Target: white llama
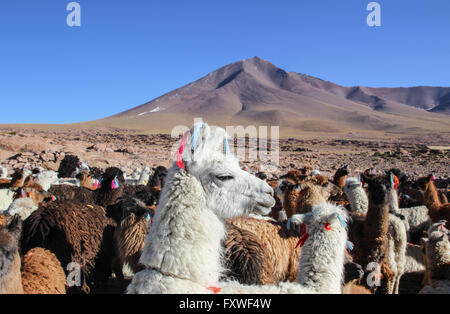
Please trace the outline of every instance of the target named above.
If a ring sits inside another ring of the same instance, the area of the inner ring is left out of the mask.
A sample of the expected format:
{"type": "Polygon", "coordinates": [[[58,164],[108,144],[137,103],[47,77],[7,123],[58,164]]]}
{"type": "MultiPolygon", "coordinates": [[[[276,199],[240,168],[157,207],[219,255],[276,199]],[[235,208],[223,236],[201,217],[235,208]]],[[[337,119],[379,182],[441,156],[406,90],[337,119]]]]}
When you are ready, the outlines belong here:
{"type": "Polygon", "coordinates": [[[422,238],[422,245],[425,252],[426,268],[425,281],[427,285],[418,294],[450,294],[450,274],[449,270],[450,264],[450,231],[445,228],[446,222],[447,221],[443,220],[433,224],[428,230],[428,238],[422,238]]]}
{"type": "Polygon", "coordinates": [[[140,175],[138,181],[137,180],[137,185],[147,185],[148,182],[151,174],[151,170],[149,166],[147,165],[140,175]]]}
{"type": "Polygon", "coordinates": [[[8,209],[1,213],[6,216],[10,216],[19,215],[22,220],[24,220],[29,217],[32,213],[38,209],[32,198],[27,197],[23,198],[19,198],[14,200],[8,208],[8,209]]]}
{"type": "MultiPolygon", "coordinates": [[[[222,242],[226,236],[225,219],[240,215],[259,214],[267,215],[275,202],[272,188],[265,182],[241,169],[236,157],[229,154],[226,131],[219,128],[212,131],[206,123],[198,123],[183,138],[176,161],[169,170],[158,207],[140,261],[147,268],[136,274],[127,289],[127,293],[211,293],[215,292],[232,293],[293,293],[317,292],[316,290],[290,283],[284,283],[277,286],[247,286],[234,282],[219,282],[220,275],[224,271],[222,242]],[[223,144],[227,153],[223,154],[223,144]]],[[[342,273],[343,264],[338,273],[342,273]]]]}
{"type": "Polygon", "coordinates": [[[346,180],[343,190],[347,197],[350,203],[351,211],[357,213],[366,214],[368,210],[368,198],[366,193],[363,187],[361,182],[356,178],[351,177],[346,180]]]}

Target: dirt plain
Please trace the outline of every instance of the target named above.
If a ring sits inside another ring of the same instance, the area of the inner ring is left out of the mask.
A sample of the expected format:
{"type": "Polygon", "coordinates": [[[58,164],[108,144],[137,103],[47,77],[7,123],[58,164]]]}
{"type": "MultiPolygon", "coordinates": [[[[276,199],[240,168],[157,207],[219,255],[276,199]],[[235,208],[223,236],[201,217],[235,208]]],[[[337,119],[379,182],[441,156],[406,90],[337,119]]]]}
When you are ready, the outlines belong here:
{"type": "MultiPolygon", "coordinates": [[[[274,155],[257,159],[257,149],[248,149],[248,141],[245,158],[239,158],[254,171],[264,171],[271,177],[275,178],[291,169],[299,168],[308,165],[330,176],[342,164],[349,164],[353,176],[371,167],[379,170],[397,167],[414,177],[433,173],[440,177],[447,177],[450,171],[450,136],[445,134],[416,136],[389,140],[360,138],[351,134],[343,138],[322,137],[305,139],[291,138],[280,139],[278,146],[274,143],[274,152],[279,152],[278,158],[274,155]]],[[[91,166],[103,168],[114,166],[125,169],[128,175],[138,167],[143,168],[147,165],[154,167],[159,165],[170,166],[179,139],[166,134],[140,134],[130,130],[105,128],[48,130],[10,128],[0,128],[0,165],[8,167],[10,172],[15,168],[40,166],[57,171],[60,162],[66,154],[74,154],[84,161],[89,161],[91,166]]],[[[244,157],[241,149],[237,155],[244,157]]],[[[237,146],[242,149],[243,145],[237,146]]]]}

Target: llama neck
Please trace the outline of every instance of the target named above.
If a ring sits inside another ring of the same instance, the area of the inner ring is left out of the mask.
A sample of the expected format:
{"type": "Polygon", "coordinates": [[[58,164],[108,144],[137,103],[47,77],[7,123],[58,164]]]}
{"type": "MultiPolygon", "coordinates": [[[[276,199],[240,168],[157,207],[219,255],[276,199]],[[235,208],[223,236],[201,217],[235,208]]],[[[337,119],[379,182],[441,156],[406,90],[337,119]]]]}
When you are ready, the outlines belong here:
{"type": "Polygon", "coordinates": [[[306,287],[321,293],[340,293],[342,288],[343,276],[343,269],[347,236],[345,232],[332,229],[329,231],[321,230],[311,235],[302,249],[300,261],[300,270],[298,276],[300,284],[306,287]]]}
{"type": "Polygon", "coordinates": [[[288,218],[295,214],[296,214],[296,212],[297,202],[299,197],[298,193],[291,191],[285,191],[283,194],[283,207],[285,210],[288,218]]]}
{"type": "Polygon", "coordinates": [[[345,184],[345,183],[347,179],[348,175],[337,174],[334,176],[334,180],[333,180],[336,185],[342,189],[345,184]]]}
{"type": "Polygon", "coordinates": [[[395,189],[391,189],[390,193],[389,206],[390,210],[396,212],[399,210],[398,199],[398,195],[396,190],[395,189]]]}
{"type": "Polygon", "coordinates": [[[367,237],[371,239],[379,239],[377,238],[383,239],[387,236],[388,232],[389,224],[389,203],[378,205],[373,204],[373,202],[369,202],[368,210],[367,213],[366,218],[364,222],[364,232],[367,237]]]}
{"type": "Polygon", "coordinates": [[[167,177],[167,182],[162,192],[161,200],[149,233],[140,262],[147,268],[152,268],[166,275],[192,281],[206,286],[218,282],[222,269],[222,241],[226,234],[225,223],[206,207],[204,191],[199,182],[185,171],[173,166],[167,177]]]}
{"type": "Polygon", "coordinates": [[[366,214],[368,209],[368,201],[367,196],[362,186],[360,186],[349,190],[346,194],[348,199],[349,199],[352,211],[352,212],[366,214]]]}
{"type": "Polygon", "coordinates": [[[440,201],[438,193],[436,188],[433,182],[431,182],[427,184],[426,189],[424,194],[424,198],[425,204],[427,207],[431,212],[438,212],[442,204],[440,201]]]}

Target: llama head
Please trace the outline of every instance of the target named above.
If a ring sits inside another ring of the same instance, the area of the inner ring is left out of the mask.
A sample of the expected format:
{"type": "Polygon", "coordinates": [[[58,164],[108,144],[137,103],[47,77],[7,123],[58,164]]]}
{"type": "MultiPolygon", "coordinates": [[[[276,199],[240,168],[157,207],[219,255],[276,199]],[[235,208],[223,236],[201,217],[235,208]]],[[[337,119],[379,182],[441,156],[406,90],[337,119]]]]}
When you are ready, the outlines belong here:
{"type": "Polygon", "coordinates": [[[293,211],[295,210],[299,199],[303,191],[302,187],[301,187],[300,183],[296,183],[292,178],[285,177],[287,178],[281,179],[278,181],[278,185],[274,190],[281,202],[282,207],[288,212],[288,217],[296,213],[293,211]]]}
{"type": "Polygon", "coordinates": [[[166,167],[162,166],[157,166],[159,167],[153,168],[153,174],[150,179],[148,183],[148,186],[153,187],[161,187],[161,189],[164,185],[164,182],[165,178],[167,175],[168,171],[166,167]]]}
{"type": "Polygon", "coordinates": [[[446,227],[447,220],[442,220],[436,223],[435,223],[430,226],[427,232],[429,239],[441,239],[446,236],[447,238],[450,236],[450,232],[446,227]]]}
{"type": "Polygon", "coordinates": [[[151,171],[149,166],[147,165],[143,171],[141,173],[139,177],[139,180],[141,184],[147,184],[150,176],[151,175],[151,171]]]}
{"type": "Polygon", "coordinates": [[[14,200],[19,199],[24,199],[22,198],[30,199],[33,201],[36,206],[38,206],[42,203],[45,202],[45,203],[56,200],[56,198],[50,193],[44,190],[39,184],[35,184],[35,185],[27,187],[23,187],[17,190],[13,197],[14,200]]]}
{"type": "Polygon", "coordinates": [[[347,178],[346,181],[345,185],[343,186],[343,190],[346,194],[353,190],[358,188],[362,188],[362,183],[357,178],[351,177],[352,178],[347,178]]]}
{"type": "Polygon", "coordinates": [[[340,166],[336,171],[335,176],[339,177],[346,176],[349,174],[349,166],[344,164],[340,166]]]}
{"type": "Polygon", "coordinates": [[[105,172],[102,177],[102,188],[107,189],[105,190],[116,189],[111,186],[116,185],[119,187],[123,186],[125,181],[123,172],[118,168],[116,167],[110,167],[105,170],[105,172]],[[115,183],[113,182],[116,181],[115,183]]]}
{"type": "Polygon", "coordinates": [[[19,182],[25,179],[25,175],[23,170],[19,169],[15,169],[15,171],[12,176],[12,183],[17,182],[19,182]]]}
{"type": "Polygon", "coordinates": [[[347,235],[347,225],[349,218],[348,214],[345,208],[341,206],[336,205],[329,203],[322,204],[313,206],[312,211],[308,213],[296,215],[291,219],[297,223],[301,222],[305,224],[307,228],[307,232],[310,234],[323,233],[333,230],[340,233],[346,237],[347,235]]]}
{"type": "Polygon", "coordinates": [[[281,176],[278,182],[278,186],[275,188],[275,192],[281,200],[283,207],[290,206],[285,202],[292,202],[291,206],[295,206],[296,201],[300,194],[302,190],[300,183],[304,182],[307,176],[305,174],[307,170],[304,170],[308,167],[298,170],[297,169],[288,171],[288,173],[281,176]]]}
{"type": "Polygon", "coordinates": [[[151,173],[151,169],[149,165],[146,165],[145,170],[144,168],[143,173],[147,174],[148,175],[152,174],[151,173]]]}
{"type": "Polygon", "coordinates": [[[422,193],[423,193],[433,185],[436,177],[432,174],[428,175],[428,176],[420,178],[417,180],[412,184],[412,188],[417,190],[422,193]]]}
{"type": "Polygon", "coordinates": [[[119,226],[123,220],[129,218],[127,217],[133,216],[135,221],[145,218],[153,212],[146,206],[146,204],[137,198],[128,196],[126,196],[118,199],[114,205],[109,206],[107,210],[106,215],[116,221],[119,226]]]}
{"type": "Polygon", "coordinates": [[[364,182],[368,184],[368,198],[371,203],[378,206],[387,204],[389,201],[391,196],[391,192],[394,188],[395,183],[391,175],[379,176],[361,174],[361,178],[364,182]]]}
{"type": "Polygon", "coordinates": [[[187,172],[198,180],[202,186],[205,193],[206,205],[220,217],[227,218],[239,215],[247,215],[253,213],[266,215],[275,204],[273,196],[273,189],[264,181],[241,169],[238,159],[230,153],[226,131],[220,127],[213,130],[205,123],[197,123],[185,134],[179,151],[177,165],[185,168],[187,172]]]}

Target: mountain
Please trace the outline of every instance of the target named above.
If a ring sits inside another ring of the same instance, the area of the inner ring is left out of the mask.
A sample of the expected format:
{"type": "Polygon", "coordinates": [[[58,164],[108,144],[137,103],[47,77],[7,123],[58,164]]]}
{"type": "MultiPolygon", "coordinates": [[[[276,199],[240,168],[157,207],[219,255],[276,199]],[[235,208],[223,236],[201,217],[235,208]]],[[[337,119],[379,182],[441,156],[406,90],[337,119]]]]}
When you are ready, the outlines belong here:
{"type": "Polygon", "coordinates": [[[354,132],[385,135],[450,132],[450,87],[375,88],[358,86],[354,87],[345,87],[307,75],[286,71],[277,67],[270,62],[254,57],[225,66],[192,83],[166,94],[147,103],[110,117],[88,123],[92,125],[110,126],[144,130],[156,132],[170,132],[175,125],[192,125],[194,117],[201,117],[210,124],[223,126],[232,125],[268,125],[280,125],[283,135],[297,135],[303,132],[343,133],[354,132]]]}

